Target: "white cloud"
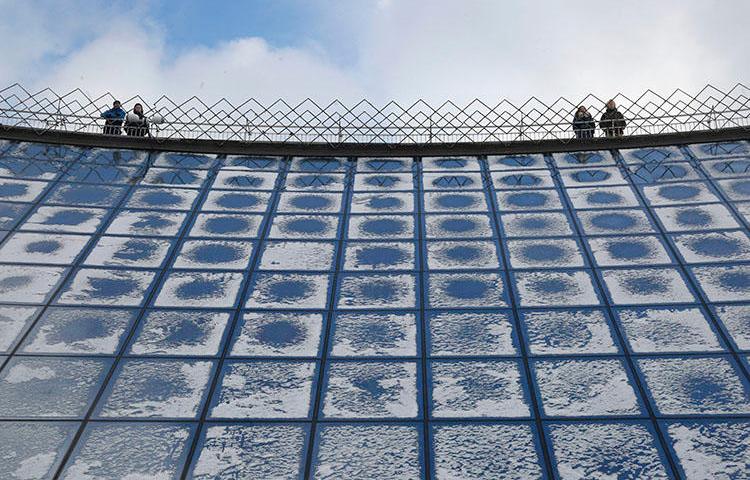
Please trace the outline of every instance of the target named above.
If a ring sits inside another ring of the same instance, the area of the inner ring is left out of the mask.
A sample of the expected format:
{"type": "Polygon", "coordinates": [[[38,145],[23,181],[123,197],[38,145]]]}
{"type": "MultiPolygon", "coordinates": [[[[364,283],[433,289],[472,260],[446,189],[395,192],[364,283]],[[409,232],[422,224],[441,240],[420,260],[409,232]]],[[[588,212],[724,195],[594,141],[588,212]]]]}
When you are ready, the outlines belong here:
{"type": "Polygon", "coordinates": [[[379,0],[363,4],[359,11],[337,8],[336,2],[325,2],[312,22],[325,26],[325,33],[299,43],[306,47],[278,48],[252,35],[217,45],[193,48],[172,56],[163,28],[145,14],[148,5],[108,4],[89,2],[18,2],[0,0],[0,8],[6,13],[0,20],[0,35],[7,40],[0,45],[0,84],[20,81],[32,87],[51,86],[59,91],[80,87],[94,95],[108,90],[123,98],[138,94],[150,99],[165,94],[179,100],[195,95],[210,101],[225,96],[235,101],[255,97],[266,101],[280,97],[294,101],[309,97],[324,102],[333,98],[410,101],[421,97],[433,101],[448,99],[466,101],[477,96],[494,102],[505,96],[517,101],[535,94],[550,101],[561,95],[577,96],[592,91],[604,97],[620,91],[633,95],[649,88],[664,92],[680,87],[693,91],[710,82],[724,88],[749,78],[750,58],[746,53],[750,32],[744,25],[750,13],[750,2],[739,0],[707,1],[690,0],[636,1],[621,3],[581,0],[575,2],[541,1],[533,3],[523,1],[379,0]],[[344,63],[335,57],[343,44],[355,50],[355,60],[344,63]],[[109,21],[110,16],[126,20],[109,21]]]}
{"type": "Polygon", "coordinates": [[[340,95],[349,98],[365,95],[350,78],[323,58],[304,50],[289,48],[273,49],[261,38],[241,38],[210,48],[202,47],[192,49],[174,58],[167,58],[164,42],[160,34],[132,25],[119,25],[116,31],[99,37],[68,56],[42,80],[60,90],[82,87],[90,95],[107,90],[125,98],[139,94],[150,100],[164,94],[176,99],[185,99],[194,95],[209,100],[226,96],[237,101],[252,97],[268,101],[281,97],[293,101],[305,95],[325,98],[340,95]],[[122,31],[128,32],[123,38],[122,31]]]}

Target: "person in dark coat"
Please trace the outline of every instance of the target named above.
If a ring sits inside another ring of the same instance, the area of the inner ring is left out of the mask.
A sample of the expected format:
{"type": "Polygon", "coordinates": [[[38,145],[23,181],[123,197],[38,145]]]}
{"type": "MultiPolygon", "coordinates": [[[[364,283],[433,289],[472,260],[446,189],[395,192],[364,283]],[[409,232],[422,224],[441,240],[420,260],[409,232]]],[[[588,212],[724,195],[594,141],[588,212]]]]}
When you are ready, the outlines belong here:
{"type": "Polygon", "coordinates": [[[601,117],[599,125],[607,137],[619,137],[623,135],[626,126],[626,122],[623,114],[617,110],[614,100],[609,100],[606,105],[606,110],[601,117]]]}
{"type": "Polygon", "coordinates": [[[140,103],[136,103],[131,113],[127,114],[124,127],[125,131],[128,136],[146,136],[148,133],[148,122],[143,112],[143,108],[140,103]]]}
{"type": "Polygon", "coordinates": [[[576,138],[583,139],[593,138],[596,125],[594,119],[584,106],[579,106],[574,116],[572,125],[576,138]]]}
{"type": "Polygon", "coordinates": [[[125,110],[121,108],[121,104],[120,101],[114,100],[112,108],[102,113],[100,117],[105,119],[105,125],[103,128],[103,133],[109,135],[121,135],[121,127],[125,118],[126,114],[125,110]]]}

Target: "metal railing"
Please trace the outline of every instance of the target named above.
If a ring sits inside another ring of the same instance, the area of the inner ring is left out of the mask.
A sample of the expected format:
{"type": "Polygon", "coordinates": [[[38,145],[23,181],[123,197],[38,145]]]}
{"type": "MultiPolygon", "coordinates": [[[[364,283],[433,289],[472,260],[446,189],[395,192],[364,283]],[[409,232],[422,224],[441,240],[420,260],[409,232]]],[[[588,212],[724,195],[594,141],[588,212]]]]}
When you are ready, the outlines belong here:
{"type": "MultiPolygon", "coordinates": [[[[306,144],[441,144],[559,140],[565,143],[575,138],[571,123],[576,108],[584,104],[597,120],[604,110],[605,101],[591,94],[575,102],[561,97],[549,105],[534,97],[519,105],[504,100],[492,105],[477,99],[463,106],[448,101],[434,107],[421,100],[405,106],[393,101],[379,107],[365,100],[349,107],[337,100],[323,106],[309,99],[293,105],[281,100],[265,105],[253,99],[235,105],[225,99],[209,105],[195,96],[179,104],[164,95],[151,104],[138,96],[122,101],[123,108],[130,110],[135,103],[142,103],[147,116],[160,114],[164,122],[150,125],[150,135],[159,139],[204,139],[218,141],[264,142],[306,144]]],[[[613,97],[627,121],[624,135],[650,135],[734,128],[750,129],[750,90],[740,83],[726,92],[709,85],[693,96],[679,89],[664,97],[650,90],[633,99],[621,94],[613,97]]],[[[32,93],[17,84],[0,90],[0,127],[29,127],[42,134],[51,130],[103,134],[104,119],[99,114],[109,108],[115,97],[108,93],[92,99],[79,89],[63,94],[47,89],[32,93]]],[[[597,127],[594,138],[604,137],[604,133],[597,127]]]]}

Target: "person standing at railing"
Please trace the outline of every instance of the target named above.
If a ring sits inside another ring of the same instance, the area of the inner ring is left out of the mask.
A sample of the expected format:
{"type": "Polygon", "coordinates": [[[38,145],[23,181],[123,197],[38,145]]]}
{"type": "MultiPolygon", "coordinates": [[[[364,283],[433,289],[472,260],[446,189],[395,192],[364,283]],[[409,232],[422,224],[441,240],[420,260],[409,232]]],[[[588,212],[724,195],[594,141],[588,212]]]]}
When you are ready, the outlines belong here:
{"type": "Polygon", "coordinates": [[[587,110],[585,106],[579,106],[573,118],[572,127],[577,138],[584,139],[593,138],[596,124],[591,114],[587,110]]]}
{"type": "Polygon", "coordinates": [[[138,136],[142,137],[148,135],[148,121],[143,112],[143,107],[139,102],[134,105],[133,111],[127,114],[124,127],[125,131],[128,136],[138,136]]]}
{"type": "Polygon", "coordinates": [[[103,133],[107,135],[121,135],[121,127],[126,116],[125,110],[121,108],[121,104],[119,100],[114,100],[112,108],[100,114],[100,117],[105,119],[105,125],[103,128],[103,133]]]}
{"type": "Polygon", "coordinates": [[[606,104],[606,110],[602,115],[599,123],[600,127],[607,137],[619,137],[623,135],[626,124],[625,116],[617,109],[614,99],[610,99],[606,104]]]}

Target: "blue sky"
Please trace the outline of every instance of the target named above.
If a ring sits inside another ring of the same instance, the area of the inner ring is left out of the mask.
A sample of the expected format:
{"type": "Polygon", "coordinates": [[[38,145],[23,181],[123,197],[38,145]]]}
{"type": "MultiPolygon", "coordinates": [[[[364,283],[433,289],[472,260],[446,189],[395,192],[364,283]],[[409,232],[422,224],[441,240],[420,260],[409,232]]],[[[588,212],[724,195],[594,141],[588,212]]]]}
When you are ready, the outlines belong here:
{"type": "Polygon", "coordinates": [[[61,91],[78,87],[94,95],[110,90],[123,97],[129,95],[186,97],[245,99],[253,96],[266,101],[280,97],[292,101],[309,97],[322,101],[338,98],[351,102],[364,98],[379,102],[391,99],[407,102],[422,98],[435,102],[452,99],[463,102],[476,97],[495,103],[504,97],[519,102],[533,95],[552,100],[561,95],[576,97],[591,91],[603,97],[619,92],[635,96],[649,87],[666,93],[678,87],[695,91],[709,82],[723,88],[750,80],[749,32],[750,2],[743,0],[633,0],[625,2],[535,0],[429,0],[262,0],[231,2],[159,0],[25,0],[0,0],[0,36],[14,40],[0,43],[0,84],[22,83],[30,88],[52,87],[61,91]]]}
{"type": "Polygon", "coordinates": [[[176,0],[160,0],[155,2],[150,11],[165,29],[171,48],[182,49],[203,45],[214,46],[218,43],[239,37],[252,36],[262,37],[273,46],[300,46],[306,43],[308,38],[318,37],[316,21],[309,21],[315,18],[316,10],[312,2],[294,1],[287,0],[238,2],[188,2],[176,0]]]}

